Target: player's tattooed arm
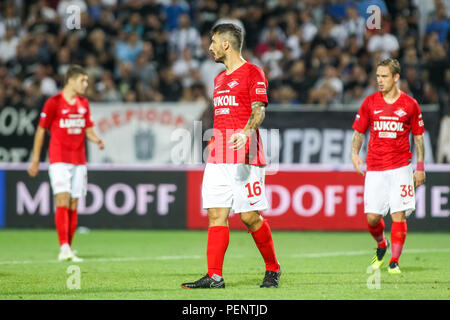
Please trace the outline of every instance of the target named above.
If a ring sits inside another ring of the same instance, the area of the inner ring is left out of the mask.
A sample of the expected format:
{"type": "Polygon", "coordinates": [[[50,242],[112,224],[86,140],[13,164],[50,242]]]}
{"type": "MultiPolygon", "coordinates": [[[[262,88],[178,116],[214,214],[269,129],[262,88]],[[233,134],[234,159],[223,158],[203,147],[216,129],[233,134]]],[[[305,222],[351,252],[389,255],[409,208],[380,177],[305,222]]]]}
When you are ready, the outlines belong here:
{"type": "Polygon", "coordinates": [[[361,149],[363,141],[364,141],[364,134],[359,132],[355,129],[352,139],[352,162],[355,169],[357,173],[363,176],[364,176],[364,171],[363,173],[362,166],[365,164],[359,156],[359,153],[361,149]]]}
{"type": "Polygon", "coordinates": [[[424,146],[424,140],[423,135],[414,135],[414,142],[416,150],[417,156],[417,162],[423,162],[424,160],[425,147],[424,146]]]}
{"type": "Polygon", "coordinates": [[[422,164],[422,168],[418,167],[414,173],[413,179],[414,181],[415,187],[417,187],[425,183],[426,175],[424,169],[423,171],[424,153],[425,153],[424,140],[423,135],[414,135],[414,142],[416,150],[417,156],[417,162],[423,163],[422,164]]]}
{"type": "Polygon", "coordinates": [[[265,117],[265,111],[266,103],[258,101],[251,103],[252,112],[247,123],[242,132],[244,134],[250,137],[262,123],[265,117]]]}
{"type": "Polygon", "coordinates": [[[252,112],[246,125],[240,133],[236,133],[232,135],[229,141],[232,145],[229,149],[238,150],[244,146],[251,135],[253,134],[263,121],[265,117],[265,111],[266,103],[258,101],[251,103],[252,112]]]}

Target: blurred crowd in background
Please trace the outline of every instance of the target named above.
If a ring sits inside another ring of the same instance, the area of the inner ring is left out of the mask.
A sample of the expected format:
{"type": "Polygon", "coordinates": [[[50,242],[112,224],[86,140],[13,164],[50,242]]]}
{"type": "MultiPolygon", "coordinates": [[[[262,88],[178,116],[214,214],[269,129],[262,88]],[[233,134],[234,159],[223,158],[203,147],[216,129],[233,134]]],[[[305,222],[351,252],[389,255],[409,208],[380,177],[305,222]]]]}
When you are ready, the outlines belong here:
{"type": "Polygon", "coordinates": [[[364,97],[376,91],[375,65],[381,59],[393,57],[400,61],[402,68],[400,88],[415,98],[421,104],[447,104],[450,85],[449,57],[450,47],[450,0],[398,0],[394,1],[372,0],[351,1],[347,0],[245,0],[235,1],[201,0],[12,0],[0,2],[0,107],[20,105],[30,108],[41,108],[46,98],[57,93],[62,88],[65,72],[70,64],[76,63],[85,67],[89,75],[90,85],[86,96],[94,102],[182,101],[186,102],[209,101],[212,95],[214,77],[225,67],[212,60],[208,52],[210,41],[209,31],[216,23],[231,22],[241,26],[245,34],[243,57],[264,69],[269,82],[269,102],[282,105],[303,104],[360,104],[364,97]],[[366,23],[377,23],[370,11],[369,5],[377,5],[381,14],[380,28],[368,29],[366,23]],[[73,29],[68,19],[73,12],[73,4],[80,13],[80,29],[73,29]]]}

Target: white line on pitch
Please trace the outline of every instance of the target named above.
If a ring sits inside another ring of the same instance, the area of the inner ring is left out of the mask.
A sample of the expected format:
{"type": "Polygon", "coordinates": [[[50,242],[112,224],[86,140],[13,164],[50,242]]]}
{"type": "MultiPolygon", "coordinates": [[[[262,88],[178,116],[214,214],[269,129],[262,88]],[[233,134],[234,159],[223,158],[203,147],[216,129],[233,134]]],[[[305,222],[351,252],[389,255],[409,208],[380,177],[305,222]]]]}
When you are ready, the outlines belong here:
{"type": "MultiPolygon", "coordinates": [[[[119,262],[140,261],[157,260],[155,261],[173,260],[196,259],[202,259],[207,258],[203,255],[188,255],[184,256],[167,256],[145,257],[128,257],[106,258],[86,258],[85,262],[119,262]]],[[[365,250],[363,251],[329,252],[296,254],[282,255],[279,257],[290,258],[319,258],[341,256],[349,256],[364,255],[372,253],[374,252],[365,250]]],[[[0,261],[0,265],[15,264],[51,263],[57,263],[60,261],[56,260],[22,260],[0,261]]],[[[404,253],[450,253],[450,248],[448,249],[404,249],[404,253]]],[[[231,255],[227,258],[245,258],[245,255],[231,255]]]]}

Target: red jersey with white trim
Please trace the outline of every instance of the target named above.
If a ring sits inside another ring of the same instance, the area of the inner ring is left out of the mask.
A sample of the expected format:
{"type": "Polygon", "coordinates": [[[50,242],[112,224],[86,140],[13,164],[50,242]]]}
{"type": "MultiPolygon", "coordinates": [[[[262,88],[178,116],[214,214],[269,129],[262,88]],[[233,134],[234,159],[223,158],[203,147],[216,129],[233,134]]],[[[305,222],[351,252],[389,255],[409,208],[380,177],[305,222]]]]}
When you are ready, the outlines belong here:
{"type": "Polygon", "coordinates": [[[50,131],[49,156],[49,163],[55,163],[60,162],[74,164],[78,165],[82,164],[86,164],[85,141],[85,129],[93,126],[94,124],[91,117],[88,99],[80,96],[75,96],[76,102],[72,105],[68,103],[60,91],[60,93],[48,99],[44,105],[40,118],[39,125],[44,128],[50,131]]]}
{"type": "Polygon", "coordinates": [[[423,134],[425,130],[420,108],[416,100],[401,91],[400,97],[392,104],[387,104],[379,90],[365,99],[362,104],[354,122],[352,128],[361,133],[365,133],[370,126],[370,137],[366,162],[368,171],[379,171],[393,169],[408,165],[411,161],[412,154],[410,150],[409,136],[411,131],[415,135],[423,134]]]}
{"type": "Polygon", "coordinates": [[[241,132],[246,125],[252,112],[251,104],[258,101],[268,104],[267,91],[268,83],[263,71],[258,67],[246,61],[243,65],[228,75],[224,71],[217,75],[214,82],[214,91],[213,95],[214,107],[214,115],[213,136],[209,144],[209,163],[242,163],[260,166],[265,166],[266,162],[259,129],[247,140],[245,147],[235,151],[229,148],[232,146],[228,142],[232,134],[241,132]]]}

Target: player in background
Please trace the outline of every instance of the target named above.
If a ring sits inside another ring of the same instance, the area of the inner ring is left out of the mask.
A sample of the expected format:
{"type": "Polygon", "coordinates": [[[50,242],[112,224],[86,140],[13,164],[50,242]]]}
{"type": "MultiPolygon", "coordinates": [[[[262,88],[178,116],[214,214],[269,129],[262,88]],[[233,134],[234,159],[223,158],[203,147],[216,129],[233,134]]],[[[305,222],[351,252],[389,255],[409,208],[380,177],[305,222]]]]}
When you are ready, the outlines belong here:
{"type": "Polygon", "coordinates": [[[209,48],[216,62],[225,64],[226,69],[214,79],[214,118],[213,135],[209,145],[209,155],[203,176],[202,191],[203,208],[208,210],[209,224],[207,246],[207,258],[208,272],[204,277],[194,282],[181,284],[183,288],[224,288],[225,284],[222,275],[222,269],[224,258],[229,242],[229,234],[228,217],[231,210],[240,214],[241,219],[251,235],[265,262],[266,271],[261,287],[278,287],[281,272],[280,265],[276,258],[271,232],[268,222],[261,216],[260,211],[269,208],[265,193],[265,157],[258,128],[265,116],[265,108],[268,102],[267,93],[267,81],[261,69],[242,58],[241,53],[243,41],[242,30],[234,24],[219,24],[212,29],[211,44],[209,48]]]}
{"type": "Polygon", "coordinates": [[[383,265],[386,251],[390,244],[384,234],[385,224],[383,218],[390,210],[392,221],[391,236],[392,254],[387,271],[391,274],[400,274],[399,261],[407,234],[407,226],[406,219],[415,209],[415,188],[425,183],[424,158],[424,125],[421,112],[417,101],[400,90],[397,85],[400,77],[400,63],[395,59],[386,59],[377,64],[376,74],[379,91],[367,97],[363,102],[357,114],[353,124],[354,133],[352,143],[352,162],[357,173],[364,176],[362,168],[364,164],[359,154],[366,130],[370,127],[370,137],[366,159],[367,171],[365,175],[364,194],[364,209],[367,216],[369,231],[377,243],[377,250],[372,262],[372,268],[377,269],[383,265]],[[413,173],[409,140],[410,132],[412,132],[417,155],[416,171],[413,173]]]}
{"type": "Polygon", "coordinates": [[[70,260],[81,263],[82,259],[77,257],[71,247],[77,225],[77,207],[79,198],[86,195],[87,189],[87,173],[85,147],[85,137],[97,144],[100,149],[104,149],[104,143],[94,132],[88,100],[83,96],[88,86],[88,77],[86,72],[81,66],[71,65],[65,76],[65,85],[60,93],[48,99],[44,105],[34,139],[32,162],[29,166],[28,173],[31,177],[35,177],[39,171],[39,161],[46,130],[50,131],[49,156],[49,173],[50,181],[55,198],[56,205],[55,222],[60,245],[60,252],[58,257],[60,261],[70,260]]]}

